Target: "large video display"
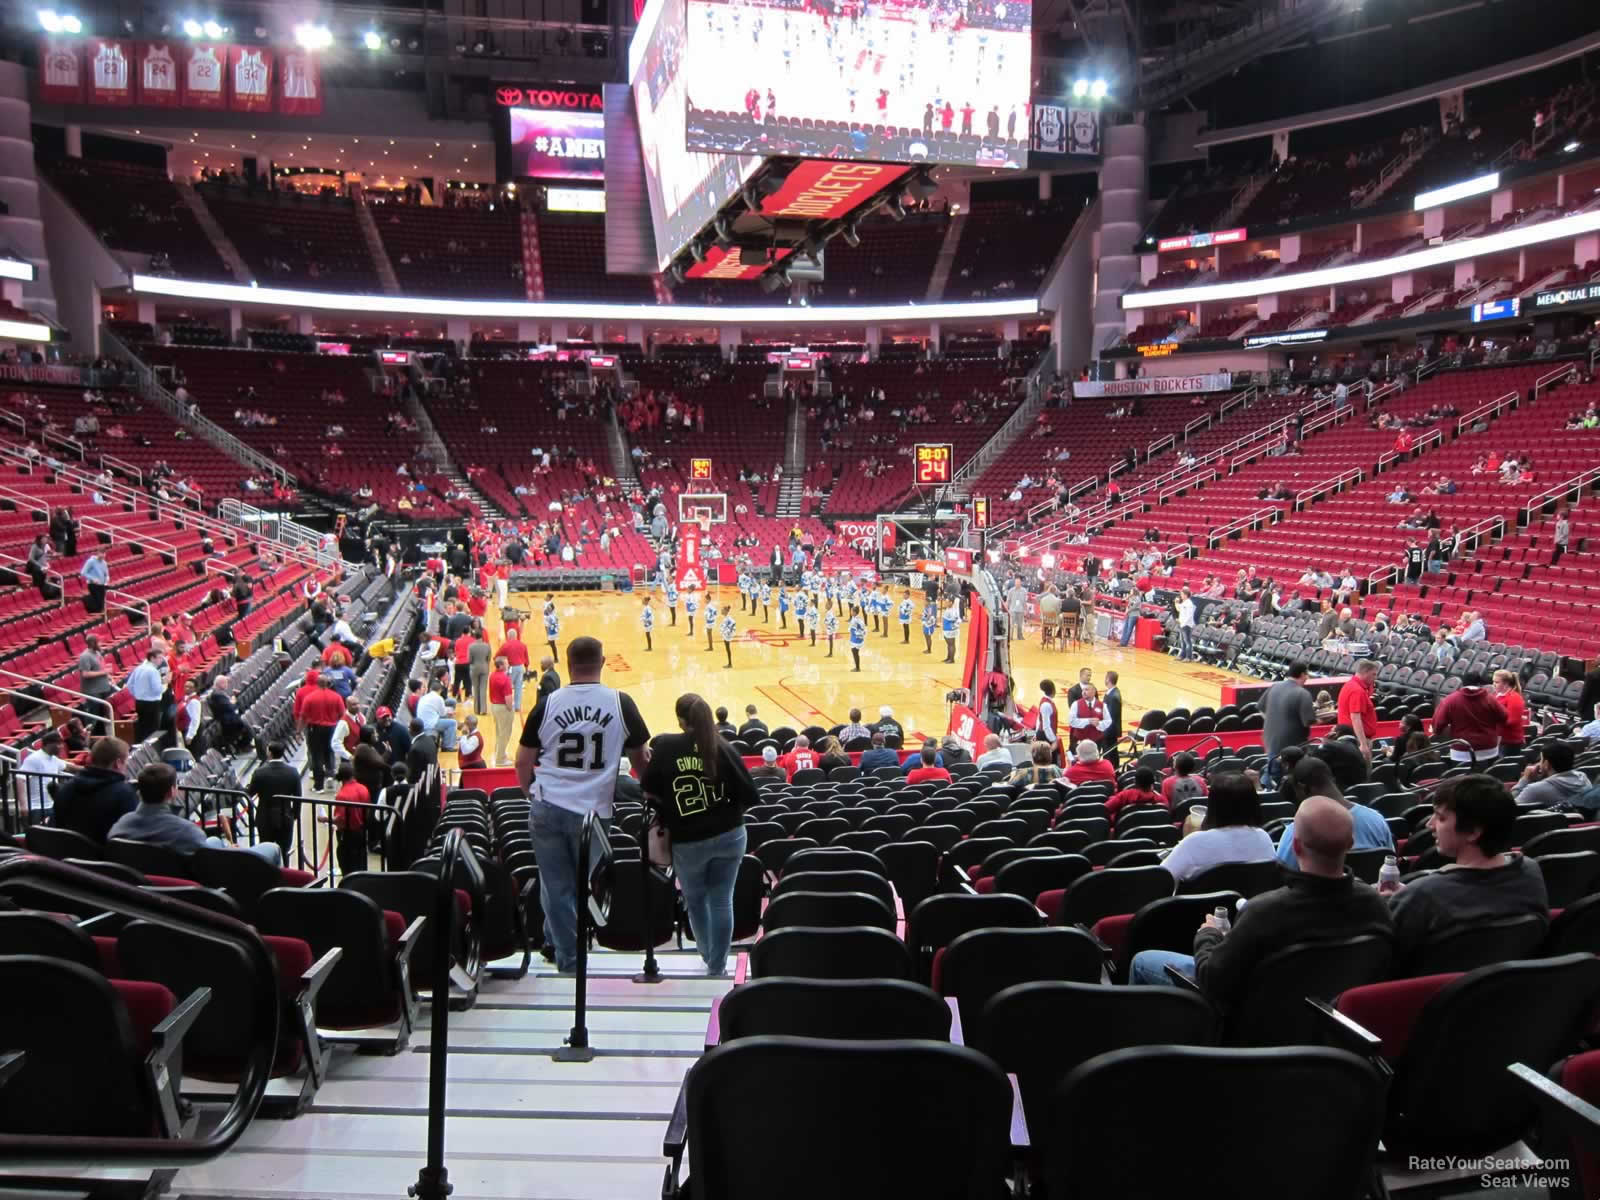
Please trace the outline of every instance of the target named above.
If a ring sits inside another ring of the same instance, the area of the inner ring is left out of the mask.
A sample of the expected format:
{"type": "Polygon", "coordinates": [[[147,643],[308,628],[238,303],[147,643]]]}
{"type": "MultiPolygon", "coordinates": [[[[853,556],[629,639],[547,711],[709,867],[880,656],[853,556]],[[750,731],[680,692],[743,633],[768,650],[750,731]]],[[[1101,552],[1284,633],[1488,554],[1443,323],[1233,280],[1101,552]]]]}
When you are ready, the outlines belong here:
{"type": "Polygon", "coordinates": [[[598,180],[604,177],[604,114],[599,112],[549,111],[515,107],[508,110],[512,175],[521,178],[583,180],[598,180]]]}
{"type": "Polygon", "coordinates": [[[685,129],[685,0],[652,0],[645,10],[630,50],[630,79],[637,116],[659,269],[664,269],[676,253],[746,181],[760,163],[760,158],[688,150],[685,129]]]}
{"type": "Polygon", "coordinates": [[[690,148],[752,154],[781,154],[1021,168],[1028,162],[1032,0],[687,0],[687,52],[683,69],[687,94],[686,137],[690,148]]]}

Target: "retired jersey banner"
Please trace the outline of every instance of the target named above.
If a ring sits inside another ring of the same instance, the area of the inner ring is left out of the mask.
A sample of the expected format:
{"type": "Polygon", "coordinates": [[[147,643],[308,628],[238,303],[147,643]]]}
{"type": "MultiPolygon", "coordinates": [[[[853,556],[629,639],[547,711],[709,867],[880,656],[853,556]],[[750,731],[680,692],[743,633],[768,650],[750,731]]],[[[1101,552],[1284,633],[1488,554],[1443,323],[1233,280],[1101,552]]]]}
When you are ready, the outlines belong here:
{"type": "Polygon", "coordinates": [[[1074,398],[1081,398],[1181,394],[1226,391],[1232,388],[1232,373],[1223,372],[1215,374],[1160,377],[1142,377],[1134,379],[1098,381],[1074,381],[1072,387],[1074,398]]]}
{"type": "Polygon", "coordinates": [[[90,102],[99,105],[127,106],[133,103],[134,90],[133,71],[133,43],[127,40],[90,38],[86,44],[86,52],[89,84],[88,97],[90,102]]]}
{"type": "Polygon", "coordinates": [[[1073,108],[1064,104],[1043,103],[1032,106],[1030,137],[1030,148],[1034,153],[1078,157],[1097,157],[1101,154],[1100,113],[1092,109],[1073,108]]]}
{"type": "Polygon", "coordinates": [[[81,103],[84,97],[81,43],[74,39],[46,38],[41,43],[38,97],[41,102],[60,103],[81,103]]]}
{"type": "Polygon", "coordinates": [[[179,68],[181,51],[168,42],[143,42],[138,44],[136,55],[137,101],[142,105],[156,107],[177,107],[180,102],[179,68]]]}
{"type": "Polygon", "coordinates": [[[230,110],[238,112],[268,112],[272,110],[274,56],[272,50],[251,46],[232,45],[227,48],[228,60],[228,92],[230,110]]]}
{"type": "Polygon", "coordinates": [[[219,44],[191,44],[185,49],[181,87],[182,104],[187,108],[218,110],[226,108],[227,97],[225,80],[229,47],[219,44]]]}
{"type": "Polygon", "coordinates": [[[319,64],[316,55],[296,48],[283,53],[280,65],[278,99],[278,112],[287,115],[321,115],[323,106],[319,64]]]}

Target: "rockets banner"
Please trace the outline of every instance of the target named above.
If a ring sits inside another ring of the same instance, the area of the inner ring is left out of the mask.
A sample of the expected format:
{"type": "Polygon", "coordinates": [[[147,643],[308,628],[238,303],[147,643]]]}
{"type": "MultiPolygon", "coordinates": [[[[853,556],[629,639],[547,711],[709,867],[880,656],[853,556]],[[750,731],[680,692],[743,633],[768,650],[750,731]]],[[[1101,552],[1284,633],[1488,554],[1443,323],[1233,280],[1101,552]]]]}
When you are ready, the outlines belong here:
{"type": "Polygon", "coordinates": [[[299,49],[284,50],[235,44],[54,37],[42,39],[40,46],[38,100],[46,103],[173,108],[312,116],[321,114],[324,100],[317,56],[299,49]]]}

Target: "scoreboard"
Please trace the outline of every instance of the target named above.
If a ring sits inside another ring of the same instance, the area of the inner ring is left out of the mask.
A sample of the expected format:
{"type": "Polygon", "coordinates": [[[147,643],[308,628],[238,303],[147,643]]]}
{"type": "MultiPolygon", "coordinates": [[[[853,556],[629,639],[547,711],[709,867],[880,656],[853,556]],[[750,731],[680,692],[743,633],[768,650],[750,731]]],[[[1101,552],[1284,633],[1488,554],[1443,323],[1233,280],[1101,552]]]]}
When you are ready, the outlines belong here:
{"type": "Polygon", "coordinates": [[[952,465],[953,449],[950,443],[916,443],[914,451],[915,482],[919,485],[943,485],[951,482],[953,471],[952,465]]]}
{"type": "Polygon", "coordinates": [[[690,476],[693,481],[708,481],[712,479],[712,463],[710,458],[692,458],[690,476]]]}

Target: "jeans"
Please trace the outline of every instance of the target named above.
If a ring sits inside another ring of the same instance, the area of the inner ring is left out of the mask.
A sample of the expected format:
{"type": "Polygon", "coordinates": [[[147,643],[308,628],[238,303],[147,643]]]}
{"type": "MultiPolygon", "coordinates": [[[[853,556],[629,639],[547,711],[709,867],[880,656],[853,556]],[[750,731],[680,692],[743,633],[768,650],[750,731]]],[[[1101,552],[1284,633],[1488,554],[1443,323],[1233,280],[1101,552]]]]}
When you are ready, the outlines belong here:
{"type": "Polygon", "coordinates": [[[226,849],[242,849],[263,859],[273,866],[281,867],[283,863],[282,851],[276,842],[264,842],[253,845],[236,847],[218,837],[213,836],[206,839],[206,845],[211,848],[226,849]]]}
{"type": "Polygon", "coordinates": [[[577,959],[577,913],[579,882],[577,877],[580,834],[584,818],[582,814],[554,806],[541,800],[533,802],[530,818],[530,829],[536,861],[538,865],[541,903],[545,917],[545,936],[554,948],[557,969],[566,972],[575,970],[577,959]]]}
{"type": "Polygon", "coordinates": [[[1193,628],[1189,626],[1179,626],[1179,658],[1186,661],[1195,657],[1193,642],[1193,628]]]}
{"type": "Polygon", "coordinates": [[[1173,986],[1165,973],[1165,967],[1170,965],[1191,979],[1195,978],[1195,962],[1192,955],[1158,950],[1147,950],[1136,953],[1130,963],[1129,983],[1135,985],[1173,986]]]}
{"type": "Polygon", "coordinates": [[[306,730],[305,740],[308,763],[312,772],[314,789],[319,791],[323,789],[325,782],[334,774],[334,758],[332,750],[332,736],[335,726],[323,725],[309,725],[306,730]]]}
{"type": "Polygon", "coordinates": [[[453,751],[457,749],[458,741],[458,724],[453,717],[441,717],[431,726],[424,726],[424,731],[436,734],[439,740],[439,749],[443,751],[453,751]]]}
{"type": "Polygon", "coordinates": [[[1136,632],[1140,611],[1136,604],[1130,604],[1129,611],[1125,617],[1120,633],[1120,645],[1125,648],[1131,643],[1136,632]]]}
{"type": "Polygon", "coordinates": [[[696,945],[710,975],[721,975],[725,969],[733,930],[733,892],[746,846],[746,830],[741,826],[708,839],[672,845],[673,866],[679,880],[696,945]]]}
{"type": "Polygon", "coordinates": [[[522,690],[527,668],[523,666],[509,666],[508,673],[511,680],[513,692],[513,709],[520,712],[522,704],[522,690]]]}

